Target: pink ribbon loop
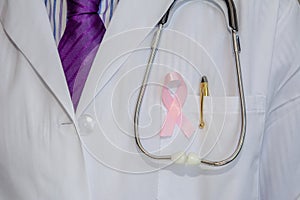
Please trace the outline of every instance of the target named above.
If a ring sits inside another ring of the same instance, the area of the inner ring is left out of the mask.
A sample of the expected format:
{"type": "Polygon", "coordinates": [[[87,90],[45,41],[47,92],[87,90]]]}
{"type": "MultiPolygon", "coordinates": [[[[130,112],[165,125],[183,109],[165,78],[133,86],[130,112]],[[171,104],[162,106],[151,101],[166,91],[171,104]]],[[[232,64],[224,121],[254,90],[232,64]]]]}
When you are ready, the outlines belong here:
{"type": "Polygon", "coordinates": [[[176,125],[181,129],[185,136],[189,138],[194,133],[195,129],[192,123],[184,116],[182,112],[182,108],[185,102],[187,95],[187,87],[182,77],[179,73],[175,72],[171,72],[165,76],[164,85],[162,92],[162,101],[164,105],[167,110],[167,115],[164,122],[163,126],[160,132],[160,137],[169,137],[173,135],[174,129],[176,125]],[[176,89],[176,91],[172,93],[172,88],[176,89]]]}

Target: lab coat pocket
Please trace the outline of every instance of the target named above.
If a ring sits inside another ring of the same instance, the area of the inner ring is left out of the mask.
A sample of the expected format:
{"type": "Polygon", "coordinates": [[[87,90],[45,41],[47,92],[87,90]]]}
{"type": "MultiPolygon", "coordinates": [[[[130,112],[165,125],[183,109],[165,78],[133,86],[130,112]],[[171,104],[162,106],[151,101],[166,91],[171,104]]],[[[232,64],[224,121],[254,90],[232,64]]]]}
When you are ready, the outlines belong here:
{"type": "MultiPolygon", "coordinates": [[[[241,126],[242,120],[240,99],[238,96],[216,97],[208,96],[204,97],[203,118],[205,124],[204,128],[197,127],[194,137],[194,140],[191,145],[191,150],[199,154],[199,157],[212,160],[222,160],[233,154],[241,137],[241,126]]],[[[258,113],[264,113],[265,105],[265,98],[262,96],[245,96],[246,106],[246,119],[248,115],[250,120],[255,115],[261,115],[258,113]]],[[[187,105],[187,113],[191,120],[196,121],[198,126],[200,120],[200,109],[196,110],[187,105]]],[[[256,116],[257,125],[262,124],[264,119],[256,116]]],[[[189,99],[188,101],[197,101],[198,96],[193,100],[189,99]]]]}
{"type": "MultiPolygon", "coordinates": [[[[202,164],[196,166],[180,165],[173,164],[160,171],[159,181],[160,189],[159,199],[208,199],[220,199],[220,194],[222,194],[222,199],[258,199],[258,183],[259,161],[259,154],[264,126],[265,106],[265,96],[246,96],[246,137],[240,153],[230,164],[220,167],[211,166],[202,164]],[[174,191],[174,187],[179,189],[174,191]],[[184,190],[178,188],[185,188],[184,190]]],[[[205,127],[202,129],[198,127],[200,115],[199,101],[200,97],[196,95],[189,95],[183,107],[183,112],[188,119],[193,123],[196,128],[194,134],[189,138],[183,136],[179,133],[177,137],[185,144],[178,148],[180,143],[179,139],[168,153],[183,150],[188,154],[192,152],[198,155],[200,159],[215,161],[221,161],[231,156],[236,149],[240,138],[241,122],[241,117],[240,100],[238,96],[217,97],[211,96],[204,97],[204,115],[205,127]]]]}

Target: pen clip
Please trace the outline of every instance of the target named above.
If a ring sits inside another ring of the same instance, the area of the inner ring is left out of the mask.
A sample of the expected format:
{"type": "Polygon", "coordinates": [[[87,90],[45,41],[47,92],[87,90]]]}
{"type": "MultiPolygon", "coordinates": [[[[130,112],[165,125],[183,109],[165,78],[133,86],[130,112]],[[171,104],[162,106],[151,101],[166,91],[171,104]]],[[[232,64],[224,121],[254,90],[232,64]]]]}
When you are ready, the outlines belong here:
{"type": "Polygon", "coordinates": [[[205,126],[205,123],[203,114],[204,106],[204,96],[209,96],[208,83],[208,81],[206,76],[202,76],[202,77],[200,85],[200,119],[199,126],[202,130],[205,126]]]}

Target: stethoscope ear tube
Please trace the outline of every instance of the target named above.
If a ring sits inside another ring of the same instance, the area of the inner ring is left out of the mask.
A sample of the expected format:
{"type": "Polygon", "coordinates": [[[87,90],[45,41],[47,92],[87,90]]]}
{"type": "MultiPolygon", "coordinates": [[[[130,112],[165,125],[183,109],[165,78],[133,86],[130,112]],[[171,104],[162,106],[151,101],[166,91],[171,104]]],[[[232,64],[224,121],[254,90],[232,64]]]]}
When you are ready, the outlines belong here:
{"type": "Polygon", "coordinates": [[[225,0],[225,2],[227,6],[228,11],[228,15],[229,25],[233,30],[238,31],[238,23],[236,10],[235,5],[233,1],[234,0],[225,0]]]}
{"type": "Polygon", "coordinates": [[[168,21],[169,15],[171,10],[175,4],[177,0],[174,0],[171,5],[170,5],[168,9],[161,19],[158,24],[165,25],[168,21]]]}
{"type": "MultiPolygon", "coordinates": [[[[237,31],[239,30],[238,25],[237,14],[235,5],[233,0],[224,0],[226,4],[228,12],[228,21],[229,25],[233,30],[237,31]]],[[[177,1],[178,0],[174,0],[171,5],[170,5],[168,9],[161,19],[158,24],[160,24],[165,25],[168,21],[169,15],[171,10],[174,6],[177,1]]]]}

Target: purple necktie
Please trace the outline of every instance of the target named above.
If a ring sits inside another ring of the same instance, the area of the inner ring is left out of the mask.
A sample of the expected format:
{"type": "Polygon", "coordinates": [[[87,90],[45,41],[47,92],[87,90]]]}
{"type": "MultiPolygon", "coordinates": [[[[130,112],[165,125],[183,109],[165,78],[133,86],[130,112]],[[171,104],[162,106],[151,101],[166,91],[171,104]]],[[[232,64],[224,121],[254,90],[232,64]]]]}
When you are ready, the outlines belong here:
{"type": "Polygon", "coordinates": [[[106,29],[98,13],[98,11],[100,0],[67,0],[67,21],[66,28],[58,46],[58,49],[65,74],[69,90],[75,110],[76,110],[84,85],[92,64],[97,51],[106,29]]]}

